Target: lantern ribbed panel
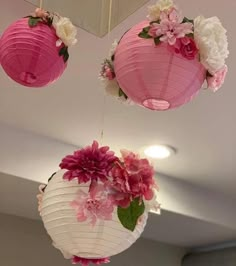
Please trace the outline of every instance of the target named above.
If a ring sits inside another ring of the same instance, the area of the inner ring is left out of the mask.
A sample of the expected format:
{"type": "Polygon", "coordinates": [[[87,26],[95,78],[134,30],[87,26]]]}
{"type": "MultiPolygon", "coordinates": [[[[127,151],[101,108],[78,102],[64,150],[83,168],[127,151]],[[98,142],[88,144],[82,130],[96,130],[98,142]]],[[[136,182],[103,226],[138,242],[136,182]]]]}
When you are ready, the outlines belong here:
{"type": "Polygon", "coordinates": [[[199,61],[198,56],[193,60],[188,60],[181,55],[171,51],[165,42],[155,46],[153,39],[143,39],[137,36],[144,27],[148,26],[148,22],[144,21],[135,26],[124,35],[119,44],[116,50],[114,64],[117,81],[122,89],[132,101],[138,104],[154,110],[164,110],[174,108],[182,105],[190,101],[198,92],[201,88],[206,76],[206,71],[199,61]]]}
{"type": "Polygon", "coordinates": [[[46,229],[51,238],[58,248],[70,254],[85,258],[103,258],[115,255],[127,249],[139,238],[145,227],[147,218],[147,212],[143,215],[142,220],[136,227],[135,231],[132,232],[124,228],[119,221],[117,215],[117,209],[115,208],[113,215],[113,220],[105,221],[98,220],[94,227],[86,221],[87,222],[78,222],[76,216],[76,211],[70,205],[71,202],[76,199],[79,188],[87,193],[89,188],[87,184],[79,185],[77,180],[67,181],[62,179],[64,171],[59,171],[52,179],[49,183],[45,191],[43,198],[41,215],[46,229]]]}
{"type": "Polygon", "coordinates": [[[39,22],[38,25],[32,28],[28,26],[28,18],[24,18],[17,21],[7,28],[0,40],[0,61],[3,68],[8,76],[18,83],[28,87],[43,87],[57,80],[63,73],[67,65],[63,62],[63,57],[59,56],[59,49],[56,45],[57,38],[54,28],[39,22]]]}

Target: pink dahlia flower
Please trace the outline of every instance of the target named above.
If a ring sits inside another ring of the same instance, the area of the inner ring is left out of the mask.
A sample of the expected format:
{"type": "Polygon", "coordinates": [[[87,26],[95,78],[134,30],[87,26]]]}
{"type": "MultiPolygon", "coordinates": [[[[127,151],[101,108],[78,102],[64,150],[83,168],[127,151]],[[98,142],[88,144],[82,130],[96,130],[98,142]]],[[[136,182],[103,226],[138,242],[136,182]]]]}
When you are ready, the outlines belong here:
{"type": "Polygon", "coordinates": [[[80,263],[81,265],[82,266],[88,266],[90,263],[93,264],[97,265],[106,264],[110,262],[110,259],[109,258],[95,259],[91,259],[83,258],[75,256],[72,259],[72,264],[76,264],[80,263]]]}
{"type": "Polygon", "coordinates": [[[93,227],[96,223],[97,219],[106,220],[110,220],[112,219],[112,215],[114,208],[114,204],[113,200],[109,197],[103,185],[100,185],[96,184],[98,185],[93,186],[88,194],[84,192],[85,191],[79,190],[77,197],[71,204],[71,205],[76,211],[77,215],[77,219],[79,222],[83,222],[88,220],[91,224],[93,227]]]}
{"type": "Polygon", "coordinates": [[[108,174],[113,166],[114,162],[118,160],[113,151],[109,151],[109,147],[99,147],[98,143],[95,140],[92,145],[80,150],[74,152],[74,154],[66,156],[62,161],[60,165],[61,169],[69,170],[64,173],[64,179],[69,180],[69,181],[73,179],[77,178],[79,183],[84,183],[96,181],[101,180],[99,181],[105,182],[109,179],[107,179],[108,174]]]}

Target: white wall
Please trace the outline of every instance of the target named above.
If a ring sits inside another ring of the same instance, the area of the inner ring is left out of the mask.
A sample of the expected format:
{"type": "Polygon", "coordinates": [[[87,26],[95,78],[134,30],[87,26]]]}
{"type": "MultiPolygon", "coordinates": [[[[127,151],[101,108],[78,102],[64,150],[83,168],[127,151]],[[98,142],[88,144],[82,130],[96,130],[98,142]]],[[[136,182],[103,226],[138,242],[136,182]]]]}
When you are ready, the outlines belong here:
{"type": "MultiPolygon", "coordinates": [[[[51,246],[51,242],[40,222],[6,215],[0,215],[0,266],[7,266],[67,266],[71,265],[69,261],[66,261],[58,251],[51,246]]],[[[136,244],[127,251],[119,255],[112,258],[110,266],[179,266],[181,265],[181,260],[185,252],[184,249],[143,239],[139,239],[136,244]]]]}

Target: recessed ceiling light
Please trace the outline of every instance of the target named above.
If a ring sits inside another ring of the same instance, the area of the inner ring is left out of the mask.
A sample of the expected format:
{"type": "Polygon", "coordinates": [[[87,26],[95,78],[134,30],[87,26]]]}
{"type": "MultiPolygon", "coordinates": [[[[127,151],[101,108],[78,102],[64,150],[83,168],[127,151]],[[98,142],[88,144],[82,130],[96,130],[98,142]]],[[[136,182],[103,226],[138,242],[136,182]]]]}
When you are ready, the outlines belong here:
{"type": "Polygon", "coordinates": [[[155,145],[147,147],[144,151],[145,155],[151,158],[158,159],[164,159],[170,157],[174,152],[175,154],[175,149],[171,147],[164,145],[155,145]]]}

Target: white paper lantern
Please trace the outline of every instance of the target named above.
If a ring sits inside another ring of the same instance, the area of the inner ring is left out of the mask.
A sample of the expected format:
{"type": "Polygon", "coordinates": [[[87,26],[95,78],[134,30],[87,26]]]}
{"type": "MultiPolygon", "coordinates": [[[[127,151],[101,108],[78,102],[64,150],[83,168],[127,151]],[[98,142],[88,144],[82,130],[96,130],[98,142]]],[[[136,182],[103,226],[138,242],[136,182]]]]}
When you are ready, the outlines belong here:
{"type": "Polygon", "coordinates": [[[45,190],[42,202],[41,214],[44,225],[48,233],[52,239],[55,247],[61,250],[66,259],[75,256],[86,258],[106,258],[117,254],[127,249],[139,238],[145,227],[148,215],[147,211],[144,213],[136,226],[135,230],[132,232],[124,228],[118,218],[117,213],[117,209],[115,206],[112,218],[112,220],[97,220],[96,226],[92,226],[88,221],[82,222],[78,222],[75,209],[70,204],[76,199],[78,191],[81,190],[88,194],[89,184],[78,184],[77,180],[68,181],[63,179],[63,175],[66,170],[61,170],[54,175],[45,190]]]}

